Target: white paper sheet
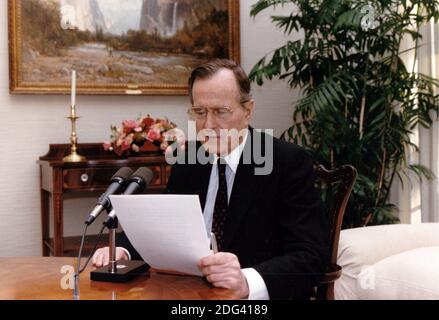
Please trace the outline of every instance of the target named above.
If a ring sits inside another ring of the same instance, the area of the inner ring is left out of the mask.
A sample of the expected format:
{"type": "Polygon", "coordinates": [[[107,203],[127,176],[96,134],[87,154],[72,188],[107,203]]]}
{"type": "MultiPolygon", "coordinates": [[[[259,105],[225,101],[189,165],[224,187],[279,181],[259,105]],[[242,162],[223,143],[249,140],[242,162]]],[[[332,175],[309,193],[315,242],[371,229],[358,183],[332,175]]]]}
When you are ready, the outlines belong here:
{"type": "Polygon", "coordinates": [[[210,254],[210,241],[208,237],[198,196],[194,195],[118,195],[109,197],[121,225],[130,241],[142,257],[153,269],[170,270],[202,276],[202,274],[197,266],[200,259],[210,254]]]}

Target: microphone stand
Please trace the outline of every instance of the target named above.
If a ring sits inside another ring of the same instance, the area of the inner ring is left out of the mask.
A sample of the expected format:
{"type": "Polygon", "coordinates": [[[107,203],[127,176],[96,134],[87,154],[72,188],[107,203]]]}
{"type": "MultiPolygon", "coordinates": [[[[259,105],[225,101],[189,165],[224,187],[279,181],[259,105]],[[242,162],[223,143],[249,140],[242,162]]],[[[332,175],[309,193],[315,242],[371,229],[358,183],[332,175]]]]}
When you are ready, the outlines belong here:
{"type": "Polygon", "coordinates": [[[116,217],[110,227],[108,227],[109,231],[109,269],[108,271],[112,274],[116,273],[117,271],[116,250],[116,230],[118,226],[118,221],[116,217]]]}
{"type": "MultiPolygon", "coordinates": [[[[92,271],[90,277],[92,281],[115,282],[121,283],[129,281],[138,276],[143,274],[148,271],[149,265],[142,261],[118,261],[116,259],[116,231],[118,227],[118,220],[116,216],[107,227],[109,230],[109,265],[98,268],[96,270],[92,271]]],[[[111,208],[106,211],[111,212],[111,208]]]]}

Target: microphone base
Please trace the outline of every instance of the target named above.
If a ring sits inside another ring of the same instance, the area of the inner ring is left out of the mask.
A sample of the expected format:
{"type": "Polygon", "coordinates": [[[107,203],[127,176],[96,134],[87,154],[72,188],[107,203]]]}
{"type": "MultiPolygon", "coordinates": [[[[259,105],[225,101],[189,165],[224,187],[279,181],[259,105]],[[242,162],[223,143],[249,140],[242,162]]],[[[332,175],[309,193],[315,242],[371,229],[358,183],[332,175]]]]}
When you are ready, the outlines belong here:
{"type": "Polygon", "coordinates": [[[146,273],[150,269],[149,265],[142,261],[118,261],[117,268],[116,272],[112,273],[109,269],[109,266],[105,266],[97,269],[91,272],[90,277],[92,281],[108,282],[112,282],[121,283],[127,282],[137,277],[146,273]]]}

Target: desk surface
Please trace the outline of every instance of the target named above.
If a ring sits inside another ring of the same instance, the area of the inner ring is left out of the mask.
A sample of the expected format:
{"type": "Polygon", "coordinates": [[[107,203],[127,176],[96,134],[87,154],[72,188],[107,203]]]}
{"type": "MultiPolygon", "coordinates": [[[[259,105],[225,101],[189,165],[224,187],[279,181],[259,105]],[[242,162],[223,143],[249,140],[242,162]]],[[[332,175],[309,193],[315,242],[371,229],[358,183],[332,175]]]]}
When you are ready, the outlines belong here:
{"type": "MultiPolygon", "coordinates": [[[[160,273],[153,271],[130,282],[123,284],[96,282],[90,280],[90,272],[94,268],[88,267],[80,276],[79,286],[80,300],[87,300],[165,300],[194,299],[198,300],[205,299],[234,299],[233,295],[227,289],[213,288],[202,278],[193,276],[179,276],[160,273]]],[[[66,288],[66,271],[62,272],[62,266],[73,266],[77,259],[70,258],[28,257],[30,258],[0,258],[0,299],[53,300],[73,300],[73,290],[61,288],[63,283],[66,288]]]]}

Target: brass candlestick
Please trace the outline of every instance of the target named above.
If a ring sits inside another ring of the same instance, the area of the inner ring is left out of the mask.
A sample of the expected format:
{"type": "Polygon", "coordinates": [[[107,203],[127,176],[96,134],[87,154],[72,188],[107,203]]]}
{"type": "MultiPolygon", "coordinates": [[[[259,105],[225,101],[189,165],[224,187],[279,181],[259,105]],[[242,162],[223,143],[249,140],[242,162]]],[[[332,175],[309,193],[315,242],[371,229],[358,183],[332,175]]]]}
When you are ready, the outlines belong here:
{"type": "Polygon", "coordinates": [[[65,162],[79,162],[84,161],[87,159],[85,157],[78,154],[77,151],[77,143],[76,124],[76,120],[80,118],[76,116],[76,111],[75,106],[73,103],[71,106],[71,113],[69,117],[66,118],[71,120],[71,153],[67,156],[63,158],[64,163],[65,162]]]}

